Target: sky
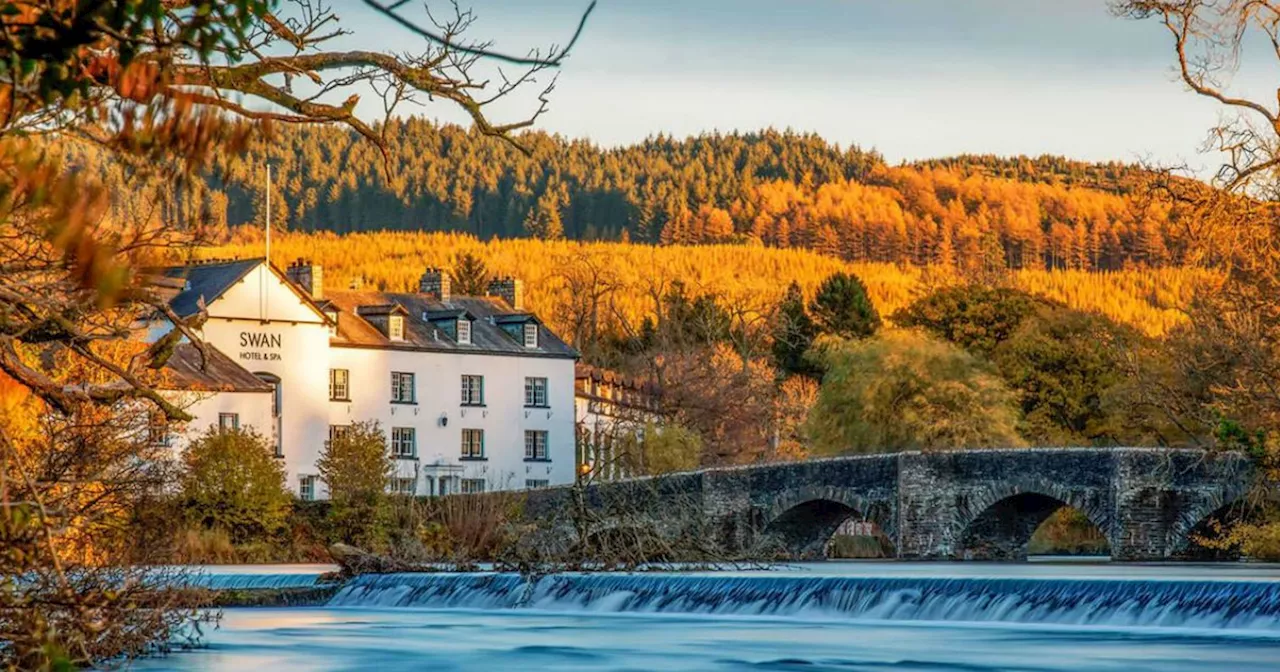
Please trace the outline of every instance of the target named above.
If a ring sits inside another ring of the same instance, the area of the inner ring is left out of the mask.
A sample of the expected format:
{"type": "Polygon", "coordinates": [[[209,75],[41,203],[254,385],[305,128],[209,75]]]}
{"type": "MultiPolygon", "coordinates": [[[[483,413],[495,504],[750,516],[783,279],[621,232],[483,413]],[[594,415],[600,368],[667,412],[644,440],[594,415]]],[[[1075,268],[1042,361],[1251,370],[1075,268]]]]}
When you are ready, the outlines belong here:
{"type": "MultiPolygon", "coordinates": [[[[1170,38],[1161,25],[1112,16],[1103,0],[601,0],[576,48],[561,69],[549,112],[538,121],[540,129],[609,146],[628,144],[660,132],[680,136],[712,131],[753,130],[768,126],[815,132],[832,142],[877,150],[893,162],[966,153],[1057,154],[1083,160],[1112,160],[1186,164],[1198,171],[1217,165],[1215,157],[1198,152],[1208,129],[1219,119],[1220,108],[1187,92],[1175,76],[1170,38]]],[[[496,48],[515,52],[567,40],[588,0],[474,0],[473,37],[494,40],[496,48]]],[[[409,52],[422,51],[422,39],[352,0],[332,3],[353,35],[342,37],[342,46],[409,52]]],[[[448,121],[464,121],[447,103],[435,102],[405,111],[448,121]]],[[[497,111],[498,121],[517,118],[530,110],[527,97],[497,111]]],[[[358,110],[368,116],[382,109],[366,99],[358,110]]],[[[1241,75],[1240,82],[1266,84],[1241,75]]]]}

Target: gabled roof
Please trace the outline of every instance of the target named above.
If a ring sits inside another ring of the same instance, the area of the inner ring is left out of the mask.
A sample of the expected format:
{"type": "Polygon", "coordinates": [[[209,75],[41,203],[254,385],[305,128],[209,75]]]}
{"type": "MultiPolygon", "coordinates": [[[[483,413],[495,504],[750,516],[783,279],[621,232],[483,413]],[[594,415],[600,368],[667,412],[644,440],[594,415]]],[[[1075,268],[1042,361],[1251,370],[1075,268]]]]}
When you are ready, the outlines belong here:
{"type": "Polygon", "coordinates": [[[357,313],[362,316],[383,316],[393,314],[407,315],[408,311],[401,305],[394,303],[389,304],[371,305],[362,305],[357,308],[357,313]]]}
{"type": "MultiPolygon", "coordinates": [[[[227,259],[200,261],[188,265],[162,268],[157,271],[160,275],[172,279],[184,280],[183,288],[170,299],[170,306],[180,318],[191,317],[199,312],[201,299],[207,307],[259,266],[266,263],[261,257],[241,260],[227,259]]],[[[321,304],[292,282],[273,265],[266,265],[273,275],[305,304],[312,309],[320,320],[330,321],[321,304]]]]}
{"type": "Polygon", "coordinates": [[[326,291],[326,297],[348,317],[339,320],[337,335],[330,340],[334,347],[374,347],[392,349],[498,354],[576,359],[577,352],[528,313],[514,313],[503,300],[492,297],[451,297],[450,302],[442,302],[429,295],[412,293],[388,293],[373,291],[326,291]],[[398,305],[407,311],[403,341],[392,341],[380,330],[361,317],[368,315],[367,307],[389,305],[398,305]],[[496,321],[515,314],[522,323],[532,321],[539,325],[538,348],[528,348],[502,328],[496,321]],[[458,343],[432,320],[454,319],[464,314],[473,319],[470,343],[458,343]]]}
{"type": "Polygon", "coordinates": [[[511,314],[495,315],[494,320],[496,324],[522,324],[530,322],[541,324],[541,322],[535,315],[528,313],[509,313],[511,314]]]}
{"type": "Polygon", "coordinates": [[[185,286],[170,300],[170,305],[179,317],[189,317],[198,313],[200,309],[199,303],[202,298],[206,306],[211,303],[251,272],[255,268],[262,263],[263,259],[246,259],[244,260],[215,260],[184,266],[171,267],[160,270],[161,274],[169,278],[185,279],[185,286]]]}
{"type": "Polygon", "coordinates": [[[211,345],[207,347],[208,359],[206,367],[201,370],[201,356],[198,349],[190,343],[184,343],[177,346],[164,367],[164,381],[159,387],[169,390],[211,392],[270,392],[272,387],[242,367],[211,345]]]}
{"type": "Polygon", "coordinates": [[[470,314],[468,311],[462,308],[449,308],[447,309],[431,310],[425,311],[423,315],[424,319],[431,321],[450,320],[464,318],[474,320],[475,316],[470,314]]]}

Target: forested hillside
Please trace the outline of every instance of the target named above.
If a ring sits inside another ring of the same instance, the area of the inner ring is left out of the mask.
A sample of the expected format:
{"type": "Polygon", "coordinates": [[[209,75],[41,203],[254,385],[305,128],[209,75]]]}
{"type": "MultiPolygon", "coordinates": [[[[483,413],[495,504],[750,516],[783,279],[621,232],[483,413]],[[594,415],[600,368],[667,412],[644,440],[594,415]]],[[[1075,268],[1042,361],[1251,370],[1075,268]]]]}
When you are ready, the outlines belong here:
{"type": "MultiPolygon", "coordinates": [[[[809,296],[826,277],[838,272],[854,272],[863,280],[878,311],[887,316],[937,287],[962,281],[944,270],[865,262],[850,264],[808,251],[768,249],[757,245],[677,246],[519,239],[482,241],[458,234],[385,233],[345,235],[294,233],[273,239],[273,260],[281,267],[301,256],[323,265],[327,285],[346,288],[357,276],[368,286],[395,291],[413,291],[425,267],[454,267],[461,255],[470,254],[481,260],[491,276],[515,276],[524,280],[529,306],[577,345],[595,333],[626,333],[637,329],[645,317],[652,316],[662,295],[679,279],[693,295],[712,294],[739,313],[771,313],[790,283],[796,281],[809,296]]],[[[1106,272],[1021,270],[1004,277],[1002,283],[1087,311],[1101,313],[1156,337],[1182,321],[1194,291],[1218,280],[1215,274],[1196,269],[1166,269],[1106,272]]],[[[211,257],[247,257],[263,255],[261,231],[243,227],[224,245],[201,252],[211,257]]]]}
{"type": "Polygon", "coordinates": [[[203,216],[216,225],[260,224],[266,219],[262,169],[269,158],[277,165],[272,197],[275,226],[302,231],[361,232],[383,230],[460,232],[480,237],[642,241],[666,244],[758,243],[778,248],[806,248],[847,261],[932,264],[972,271],[997,267],[1096,270],[1178,265],[1185,249],[1176,213],[1167,205],[1133,194],[1146,173],[1122,164],[1085,164],[1052,157],[1006,159],[973,155],[892,168],[877,153],[833,145],[816,136],[771,130],[749,134],[707,135],[681,140],[659,136],[629,147],[606,150],[584,141],[531,132],[523,137],[529,157],[507,143],[482,138],[459,127],[410,118],[387,126],[388,163],[372,143],[359,141],[351,132],[335,127],[287,127],[243,157],[226,159],[200,182],[178,188],[132,184],[119,169],[102,165],[79,147],[76,160],[135,197],[122,200],[120,216],[186,219],[203,216]],[[152,190],[159,192],[160,207],[139,213],[152,190]]]}

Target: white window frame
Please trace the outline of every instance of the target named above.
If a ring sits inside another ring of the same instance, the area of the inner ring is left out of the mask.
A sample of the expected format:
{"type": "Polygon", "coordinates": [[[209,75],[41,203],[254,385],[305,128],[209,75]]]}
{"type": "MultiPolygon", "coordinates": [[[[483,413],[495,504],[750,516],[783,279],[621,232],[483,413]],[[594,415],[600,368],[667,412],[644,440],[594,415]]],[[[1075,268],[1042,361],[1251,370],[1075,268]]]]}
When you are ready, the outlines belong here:
{"type": "Polygon", "coordinates": [[[328,427],[328,438],[325,446],[331,445],[335,439],[345,435],[350,429],[352,425],[338,425],[330,424],[328,427]]]}
{"type": "Polygon", "coordinates": [[[483,429],[475,428],[463,428],[461,431],[461,442],[460,446],[462,458],[470,460],[481,460],[485,459],[485,437],[483,429]]]}
{"type": "Polygon", "coordinates": [[[417,457],[416,446],[416,428],[412,427],[393,427],[391,430],[391,452],[393,457],[401,459],[414,459],[417,457]]]}
{"type": "Polygon", "coordinates": [[[482,478],[464,478],[460,480],[460,494],[479,494],[486,492],[486,481],[482,478]]]}
{"type": "Polygon", "coordinates": [[[526,408],[544,408],[548,407],[548,379],[545,377],[525,377],[525,402],[524,404],[526,408]]]}
{"type": "Polygon", "coordinates": [[[468,374],[462,374],[460,384],[460,405],[465,406],[484,406],[484,378],[482,375],[468,374]]]}
{"type": "Polygon", "coordinates": [[[416,495],[417,482],[415,478],[411,477],[392,477],[390,485],[390,489],[393,494],[411,496],[416,495]]]}
{"type": "Polygon", "coordinates": [[[458,318],[455,326],[456,338],[456,342],[460,344],[472,344],[472,326],[471,321],[465,318],[458,318]]]}
{"type": "Polygon", "coordinates": [[[395,314],[390,314],[388,317],[388,338],[393,341],[405,341],[405,327],[403,315],[395,314]]]}
{"type": "Polygon", "coordinates": [[[331,401],[350,401],[350,373],[348,369],[335,369],[331,368],[329,371],[329,395],[331,401]]]}
{"type": "Polygon", "coordinates": [[[148,442],[150,446],[165,447],[170,447],[172,444],[172,435],[166,415],[162,412],[157,411],[152,413],[149,417],[148,428],[148,442]]]}
{"type": "Polygon", "coordinates": [[[392,394],[391,399],[392,403],[412,404],[416,403],[416,378],[414,373],[393,371],[391,374],[391,386],[392,394]],[[407,399],[405,394],[406,388],[406,380],[407,382],[407,399]]]}
{"type": "Polygon", "coordinates": [[[538,461],[548,461],[548,434],[547,430],[525,430],[525,460],[538,461]]]}
{"type": "Polygon", "coordinates": [[[534,489],[550,487],[550,479],[526,479],[525,484],[525,489],[534,489]]]}
{"type": "Polygon", "coordinates": [[[318,479],[315,475],[300,474],[299,477],[299,499],[303,501],[314,501],[316,498],[316,483],[318,479]]]}
{"type": "Polygon", "coordinates": [[[239,413],[218,413],[218,427],[220,431],[237,430],[240,428],[239,417],[239,413]]]}
{"type": "Polygon", "coordinates": [[[539,334],[538,325],[533,322],[528,322],[523,325],[523,343],[526,348],[535,348],[539,347],[539,334]]]}

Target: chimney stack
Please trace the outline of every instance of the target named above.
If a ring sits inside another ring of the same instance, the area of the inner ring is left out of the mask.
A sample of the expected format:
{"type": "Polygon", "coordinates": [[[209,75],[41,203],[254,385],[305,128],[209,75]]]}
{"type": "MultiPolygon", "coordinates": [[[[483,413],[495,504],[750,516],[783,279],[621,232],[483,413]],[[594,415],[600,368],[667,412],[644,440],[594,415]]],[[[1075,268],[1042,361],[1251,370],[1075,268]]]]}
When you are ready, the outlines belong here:
{"type": "Polygon", "coordinates": [[[514,310],[524,310],[524,293],[523,280],[508,276],[501,278],[495,279],[490,282],[488,288],[488,295],[501,298],[514,310]]]}
{"type": "Polygon", "coordinates": [[[315,300],[323,300],[323,270],[321,266],[308,259],[299,258],[290,264],[286,271],[286,277],[305,291],[315,300]]]}
{"type": "Polygon", "coordinates": [[[428,267],[421,277],[419,284],[419,292],[430,296],[441,302],[449,302],[451,298],[451,279],[448,271],[442,268],[428,267]]]}

